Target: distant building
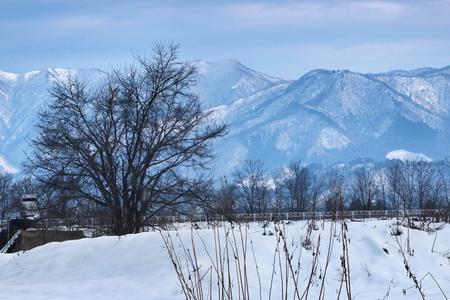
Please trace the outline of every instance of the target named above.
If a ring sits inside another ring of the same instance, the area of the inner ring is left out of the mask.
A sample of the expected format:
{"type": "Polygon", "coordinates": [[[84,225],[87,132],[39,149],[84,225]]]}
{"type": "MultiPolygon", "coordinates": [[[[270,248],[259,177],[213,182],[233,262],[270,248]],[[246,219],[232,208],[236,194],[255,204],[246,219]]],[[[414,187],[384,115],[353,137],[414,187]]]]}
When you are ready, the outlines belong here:
{"type": "Polygon", "coordinates": [[[22,196],[23,214],[21,217],[24,219],[32,220],[36,220],[40,218],[40,214],[38,210],[37,200],[37,196],[33,194],[26,194],[22,196]]]}

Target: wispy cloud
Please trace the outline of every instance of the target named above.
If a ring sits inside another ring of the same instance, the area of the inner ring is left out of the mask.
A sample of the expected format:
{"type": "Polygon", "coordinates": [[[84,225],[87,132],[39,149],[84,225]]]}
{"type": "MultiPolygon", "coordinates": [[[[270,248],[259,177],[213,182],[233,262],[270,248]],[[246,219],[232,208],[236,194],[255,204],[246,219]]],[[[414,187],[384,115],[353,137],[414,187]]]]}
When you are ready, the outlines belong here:
{"type": "MultiPolygon", "coordinates": [[[[323,68],[330,69],[349,69],[353,71],[366,72],[381,72],[396,69],[410,69],[429,66],[438,67],[442,67],[450,64],[450,58],[447,53],[450,53],[450,41],[418,40],[403,40],[392,42],[369,42],[350,45],[332,46],[324,44],[308,44],[286,47],[275,48],[271,50],[273,55],[278,54],[283,54],[286,61],[296,64],[299,75],[310,70],[323,68]]],[[[283,68],[287,68],[289,63],[278,65],[280,72],[283,68]]]]}
{"type": "Polygon", "coordinates": [[[247,24],[262,25],[268,25],[292,23],[308,23],[338,21],[347,22],[361,21],[370,22],[388,19],[397,18],[408,11],[409,7],[406,3],[389,1],[304,1],[300,2],[270,3],[258,2],[254,2],[230,5],[223,10],[230,16],[247,24]]]}
{"type": "Polygon", "coordinates": [[[55,29],[60,30],[82,30],[98,28],[106,28],[115,22],[109,18],[104,16],[94,15],[70,15],[66,16],[52,19],[47,22],[49,22],[48,26],[54,26],[55,29]]]}
{"type": "Polygon", "coordinates": [[[146,51],[154,41],[173,41],[181,44],[181,54],[188,59],[201,59],[218,60],[226,58],[235,58],[256,68],[280,76],[294,77],[314,67],[354,69],[364,71],[385,68],[442,63],[449,64],[450,0],[306,0],[302,1],[250,0],[204,1],[164,0],[146,1],[141,0],[119,1],[102,0],[94,1],[83,0],[71,1],[43,0],[38,2],[33,0],[0,0],[0,69],[23,70],[45,68],[44,64],[65,65],[69,58],[73,60],[69,67],[77,67],[77,59],[80,65],[95,64],[100,67],[129,58],[132,50],[146,51]]]}

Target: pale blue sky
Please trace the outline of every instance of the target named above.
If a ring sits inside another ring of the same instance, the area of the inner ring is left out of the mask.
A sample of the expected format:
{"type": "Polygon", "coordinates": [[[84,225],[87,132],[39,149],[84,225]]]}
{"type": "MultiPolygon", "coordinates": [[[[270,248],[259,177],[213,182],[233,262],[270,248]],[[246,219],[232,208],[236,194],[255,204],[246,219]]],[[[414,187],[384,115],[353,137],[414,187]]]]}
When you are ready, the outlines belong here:
{"type": "Polygon", "coordinates": [[[172,41],[180,44],[180,57],[185,60],[200,59],[212,61],[234,58],[255,69],[283,78],[296,78],[313,68],[346,69],[363,72],[375,72],[393,69],[407,69],[426,66],[442,67],[450,64],[450,0],[416,0],[308,1],[157,1],[55,0],[0,0],[0,70],[20,72],[51,67],[67,67],[71,68],[90,67],[107,68],[130,60],[134,52],[148,53],[154,41],[172,41]]]}

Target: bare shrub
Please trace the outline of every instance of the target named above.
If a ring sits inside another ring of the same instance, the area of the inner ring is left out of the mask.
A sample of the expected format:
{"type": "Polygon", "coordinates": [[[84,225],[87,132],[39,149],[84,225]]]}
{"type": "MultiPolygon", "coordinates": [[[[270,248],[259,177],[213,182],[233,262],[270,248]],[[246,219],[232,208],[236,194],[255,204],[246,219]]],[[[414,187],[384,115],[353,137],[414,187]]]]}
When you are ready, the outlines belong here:
{"type": "Polygon", "coordinates": [[[268,288],[268,293],[263,293],[260,265],[255,254],[253,241],[249,238],[247,225],[228,224],[213,227],[213,245],[208,244],[196,229],[192,227],[189,241],[183,240],[178,232],[161,231],[162,238],[180,284],[183,293],[187,300],[217,299],[221,300],[278,299],[308,299],[312,286],[320,287],[319,299],[325,299],[325,282],[327,271],[331,258],[334,236],[332,232],[335,226],[331,225],[327,255],[323,270],[319,269],[320,235],[311,244],[313,258],[306,277],[301,280],[300,276],[301,245],[287,238],[287,228],[285,223],[274,223],[274,231],[275,247],[272,257],[272,266],[268,288]],[[250,282],[257,278],[258,288],[250,288],[250,282]],[[199,259],[201,253],[206,254],[207,264],[199,259]]]}

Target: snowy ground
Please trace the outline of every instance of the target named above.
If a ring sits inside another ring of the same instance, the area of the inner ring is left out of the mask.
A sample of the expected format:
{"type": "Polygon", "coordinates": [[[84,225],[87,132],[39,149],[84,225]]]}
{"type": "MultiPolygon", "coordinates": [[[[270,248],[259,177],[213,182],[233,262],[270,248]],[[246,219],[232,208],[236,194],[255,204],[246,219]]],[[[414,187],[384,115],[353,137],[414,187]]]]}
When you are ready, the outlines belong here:
{"type": "MultiPolygon", "coordinates": [[[[159,233],[150,232],[122,237],[103,237],[48,244],[23,253],[9,254],[0,254],[0,299],[185,299],[183,295],[159,233]]],[[[395,238],[391,234],[393,221],[372,221],[363,222],[349,222],[348,226],[351,284],[353,299],[421,299],[411,280],[407,275],[395,238]]],[[[430,233],[410,229],[410,243],[415,255],[407,255],[409,265],[419,280],[428,272],[434,276],[448,297],[450,296],[450,226],[446,225],[441,230],[430,233]]],[[[248,249],[253,248],[261,279],[261,299],[268,299],[276,241],[276,235],[263,235],[262,225],[255,223],[242,230],[248,233],[248,249]]],[[[285,226],[289,251],[294,254],[294,261],[300,258],[299,286],[302,290],[307,284],[313,259],[312,251],[299,246],[306,233],[306,222],[296,222],[285,226]]],[[[317,299],[325,266],[331,222],[326,222],[313,232],[313,246],[317,245],[317,237],[321,236],[319,259],[309,295],[309,299],[317,299]]],[[[335,299],[340,283],[340,258],[342,246],[338,227],[333,240],[331,260],[325,280],[325,299],[335,299]]],[[[214,230],[209,228],[197,230],[205,243],[205,247],[198,239],[196,246],[202,272],[206,272],[211,264],[204,247],[211,253],[214,251],[214,230]]],[[[253,257],[250,250],[247,258],[251,299],[259,299],[259,286],[253,257]]],[[[427,299],[446,299],[429,275],[420,283],[427,299]]],[[[177,231],[186,247],[190,247],[191,230],[186,226],[177,231]]],[[[280,299],[279,280],[280,272],[276,272],[271,299],[280,299]]],[[[403,227],[403,234],[399,237],[401,245],[405,246],[407,231],[403,227]]],[[[171,232],[177,251],[181,251],[176,233],[171,232]]],[[[266,232],[274,232],[273,223],[266,232]]],[[[345,292],[341,298],[346,299],[345,292]]]]}

